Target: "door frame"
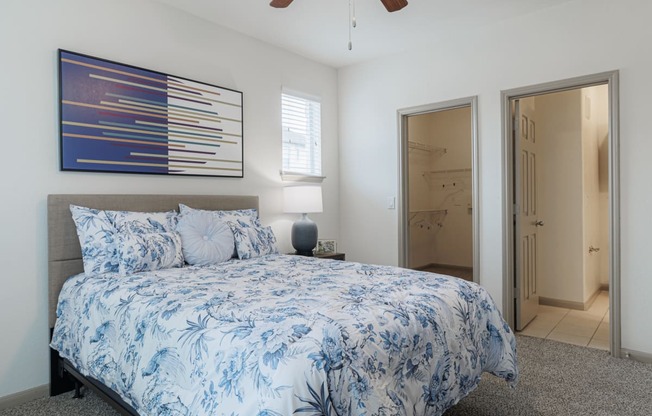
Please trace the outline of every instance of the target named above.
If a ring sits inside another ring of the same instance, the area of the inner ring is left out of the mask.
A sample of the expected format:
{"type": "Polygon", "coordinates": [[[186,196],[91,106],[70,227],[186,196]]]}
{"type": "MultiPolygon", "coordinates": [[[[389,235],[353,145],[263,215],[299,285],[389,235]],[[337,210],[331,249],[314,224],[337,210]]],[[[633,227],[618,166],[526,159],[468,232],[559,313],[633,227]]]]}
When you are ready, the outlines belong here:
{"type": "Polygon", "coordinates": [[[473,241],[472,245],[473,253],[473,281],[479,283],[480,248],[479,243],[479,210],[479,181],[478,126],[478,96],[473,96],[453,100],[400,109],[397,111],[398,119],[398,135],[399,139],[398,160],[399,173],[398,194],[399,192],[398,203],[399,266],[407,268],[409,260],[409,244],[410,238],[409,223],[409,186],[408,182],[409,156],[408,136],[407,131],[408,117],[430,113],[469,107],[471,110],[472,140],[472,235],[473,241]]]}
{"type": "Polygon", "coordinates": [[[510,327],[515,327],[515,304],[516,300],[514,258],[515,251],[514,242],[514,198],[513,194],[514,178],[513,137],[512,132],[513,126],[510,106],[511,100],[605,84],[608,86],[609,110],[608,114],[609,122],[609,156],[608,160],[609,170],[609,275],[610,351],[612,356],[621,358],[621,316],[620,235],[620,184],[619,127],[619,74],[617,70],[501,91],[502,128],[503,144],[503,187],[504,191],[503,208],[503,223],[504,227],[503,238],[503,314],[510,327]]]}

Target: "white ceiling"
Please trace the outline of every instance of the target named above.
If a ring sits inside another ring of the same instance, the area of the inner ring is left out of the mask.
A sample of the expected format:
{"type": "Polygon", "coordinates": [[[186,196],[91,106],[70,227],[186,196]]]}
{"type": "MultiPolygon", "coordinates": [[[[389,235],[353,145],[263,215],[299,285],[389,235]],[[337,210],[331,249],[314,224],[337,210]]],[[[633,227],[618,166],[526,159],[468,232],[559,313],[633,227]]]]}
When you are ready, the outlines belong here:
{"type": "Polygon", "coordinates": [[[573,0],[409,0],[408,7],[389,14],[379,0],[355,0],[358,26],[353,31],[353,50],[348,50],[349,0],[295,0],[287,9],[275,9],[269,6],[269,0],[155,0],[271,44],[334,67],[341,67],[396,53],[447,37],[474,27],[495,24],[517,16],[531,13],[573,0]]]}

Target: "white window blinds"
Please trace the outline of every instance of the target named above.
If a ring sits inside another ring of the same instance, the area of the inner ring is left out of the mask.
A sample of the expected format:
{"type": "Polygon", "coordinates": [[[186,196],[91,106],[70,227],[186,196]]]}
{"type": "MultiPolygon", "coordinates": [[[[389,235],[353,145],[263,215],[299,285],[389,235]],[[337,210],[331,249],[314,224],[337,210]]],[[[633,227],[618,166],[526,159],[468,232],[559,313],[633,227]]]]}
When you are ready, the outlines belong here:
{"type": "Polygon", "coordinates": [[[282,123],[283,161],[282,174],[296,174],[310,176],[321,176],[321,102],[285,92],[282,95],[282,123]]]}

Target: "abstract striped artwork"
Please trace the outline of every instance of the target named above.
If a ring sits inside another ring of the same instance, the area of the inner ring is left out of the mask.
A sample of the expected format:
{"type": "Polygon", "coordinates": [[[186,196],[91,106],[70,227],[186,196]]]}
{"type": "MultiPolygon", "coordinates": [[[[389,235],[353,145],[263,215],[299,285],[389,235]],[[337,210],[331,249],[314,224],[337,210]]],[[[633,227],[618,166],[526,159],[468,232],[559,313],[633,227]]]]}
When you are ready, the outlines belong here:
{"type": "Polygon", "coordinates": [[[61,170],[233,177],[243,177],[243,129],[242,92],[71,52],[59,49],[60,124],[61,170]]]}

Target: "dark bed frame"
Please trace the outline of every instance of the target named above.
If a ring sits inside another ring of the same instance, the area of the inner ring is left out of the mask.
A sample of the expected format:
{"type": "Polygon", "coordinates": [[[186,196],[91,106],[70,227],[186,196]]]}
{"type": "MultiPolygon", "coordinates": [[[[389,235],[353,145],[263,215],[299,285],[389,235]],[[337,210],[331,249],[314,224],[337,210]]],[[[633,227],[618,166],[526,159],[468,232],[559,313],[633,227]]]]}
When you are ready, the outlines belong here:
{"type": "MultiPolygon", "coordinates": [[[[56,319],[56,309],[61,288],[68,277],[84,272],[80,245],[69,207],[71,204],[98,209],[149,212],[177,210],[180,203],[199,209],[215,210],[258,209],[258,196],[190,195],[122,195],[92,194],[58,194],[48,196],[48,264],[49,298],[49,339],[51,339],[56,319]]],[[[85,386],[111,405],[122,415],[138,415],[138,413],[115,392],[97,380],[83,375],[66,359],[60,357],[58,351],[50,349],[50,397],[74,390],[76,399],[81,397],[81,385],[85,386]]]]}

